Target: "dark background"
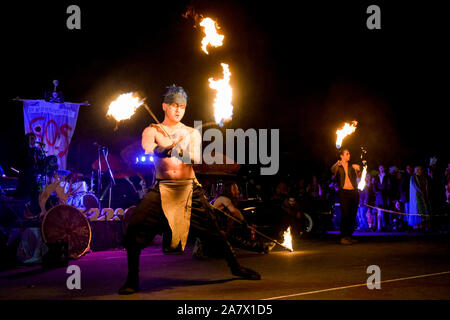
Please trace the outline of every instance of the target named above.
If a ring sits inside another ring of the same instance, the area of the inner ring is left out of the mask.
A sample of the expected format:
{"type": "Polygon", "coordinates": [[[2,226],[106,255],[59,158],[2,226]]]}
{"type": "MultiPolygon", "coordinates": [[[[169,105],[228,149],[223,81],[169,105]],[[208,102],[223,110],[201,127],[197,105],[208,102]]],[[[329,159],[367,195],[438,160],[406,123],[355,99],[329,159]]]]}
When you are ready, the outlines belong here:
{"type": "Polygon", "coordinates": [[[280,128],[281,175],[323,172],[336,160],[335,131],[345,123],[355,119],[360,122],[357,131],[344,142],[359,159],[359,147],[364,146],[368,150],[369,170],[380,164],[403,166],[407,163],[427,165],[430,156],[437,156],[443,166],[449,160],[447,76],[448,72],[448,31],[444,9],[436,3],[424,2],[419,5],[408,2],[352,1],[269,1],[80,1],[76,1],[30,2],[16,1],[2,5],[2,69],[0,163],[8,175],[14,175],[9,167],[14,165],[17,146],[24,133],[22,104],[11,100],[16,97],[32,99],[44,98],[44,91],[53,89],[52,80],[57,79],[67,102],[89,101],[90,106],[81,106],[68,157],[68,165],[86,173],[97,156],[96,142],[109,147],[111,153],[119,154],[122,148],[140,139],[142,130],[153,121],[143,107],[132,118],[120,124],[118,130],[114,132],[115,121],[105,117],[108,105],[119,93],[139,90],[158,117],[162,121],[161,98],[166,86],[175,83],[184,86],[189,95],[188,108],[183,123],[192,126],[194,120],[212,121],[214,117],[212,103],[215,91],[208,87],[208,77],[222,78],[221,61],[230,65],[234,112],[233,120],[224,128],[280,128]],[[216,19],[225,37],[224,45],[205,54],[199,49],[203,30],[195,28],[194,19],[182,17],[190,5],[199,13],[216,19]],[[66,29],[67,7],[75,3],[81,7],[81,30],[66,29]],[[366,29],[367,7],[375,3],[381,7],[381,30],[366,29]]]}

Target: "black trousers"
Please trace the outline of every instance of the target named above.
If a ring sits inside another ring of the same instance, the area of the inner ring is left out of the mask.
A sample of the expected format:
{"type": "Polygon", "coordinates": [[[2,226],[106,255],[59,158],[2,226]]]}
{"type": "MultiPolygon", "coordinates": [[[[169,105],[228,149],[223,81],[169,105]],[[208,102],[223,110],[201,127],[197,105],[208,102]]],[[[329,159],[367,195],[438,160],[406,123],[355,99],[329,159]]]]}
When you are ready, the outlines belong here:
{"type": "Polygon", "coordinates": [[[340,229],[341,237],[349,237],[353,234],[355,226],[357,212],[358,210],[359,198],[359,194],[357,190],[346,190],[342,189],[338,192],[341,211],[341,218],[340,229]]]}
{"type": "MultiPolygon", "coordinates": [[[[148,246],[157,234],[171,234],[169,225],[161,206],[161,199],[158,181],[154,186],[141,201],[130,218],[129,223],[124,238],[124,246],[127,250],[128,264],[128,273],[136,275],[139,271],[139,256],[142,249],[148,246]]],[[[232,247],[228,241],[224,232],[220,227],[218,223],[218,219],[222,213],[218,212],[213,206],[208,203],[200,184],[193,181],[194,185],[192,201],[190,228],[189,232],[191,236],[199,237],[204,243],[211,242],[217,244],[217,250],[221,250],[231,270],[239,266],[232,247]]]]}

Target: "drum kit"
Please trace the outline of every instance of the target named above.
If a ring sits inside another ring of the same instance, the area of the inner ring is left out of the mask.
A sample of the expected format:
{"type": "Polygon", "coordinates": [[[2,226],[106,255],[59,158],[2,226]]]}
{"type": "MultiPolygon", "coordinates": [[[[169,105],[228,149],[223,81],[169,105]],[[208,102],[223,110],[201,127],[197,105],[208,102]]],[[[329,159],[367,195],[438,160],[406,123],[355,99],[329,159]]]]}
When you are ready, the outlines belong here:
{"type": "MultiPolygon", "coordinates": [[[[103,213],[109,210],[111,202],[111,190],[116,183],[115,179],[126,179],[132,174],[136,172],[124,163],[121,158],[108,153],[103,146],[99,146],[99,159],[92,163],[93,170],[89,176],[67,170],[59,170],[53,166],[51,170],[46,168],[45,174],[53,171],[53,176],[60,180],[60,185],[64,190],[64,194],[68,195],[66,203],[53,205],[45,214],[42,221],[42,230],[44,241],[48,243],[55,243],[60,240],[68,243],[69,257],[75,259],[80,257],[88,250],[92,235],[90,223],[91,216],[97,216],[98,220],[103,213]],[[101,210],[101,200],[109,193],[109,207],[101,210]]],[[[239,169],[241,165],[235,164],[211,165],[203,165],[193,166],[200,179],[205,178],[211,182],[208,192],[210,198],[219,195],[224,180],[232,179],[236,176],[235,172],[239,169]]],[[[120,218],[124,231],[135,206],[131,206],[123,211],[120,218]]],[[[116,210],[110,220],[116,220],[116,210]]],[[[50,158],[47,162],[47,167],[53,163],[50,158]]]]}

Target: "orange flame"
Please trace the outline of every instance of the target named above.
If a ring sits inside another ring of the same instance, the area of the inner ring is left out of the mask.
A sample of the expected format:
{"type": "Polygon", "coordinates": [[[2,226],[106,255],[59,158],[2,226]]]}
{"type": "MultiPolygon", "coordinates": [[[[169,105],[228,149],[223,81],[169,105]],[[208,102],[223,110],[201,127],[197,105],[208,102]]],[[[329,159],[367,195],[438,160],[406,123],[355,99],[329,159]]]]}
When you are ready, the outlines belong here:
{"type": "Polygon", "coordinates": [[[366,182],[367,166],[367,165],[364,165],[363,170],[361,175],[361,179],[358,185],[358,189],[362,191],[365,187],[366,182]]]}
{"type": "Polygon", "coordinates": [[[284,236],[284,240],[282,244],[282,245],[290,249],[291,252],[295,250],[293,250],[292,242],[291,227],[289,226],[287,230],[284,233],[283,238],[284,236]]]}
{"type": "Polygon", "coordinates": [[[232,98],[232,89],[229,83],[231,74],[228,65],[224,63],[221,63],[223,70],[224,79],[213,80],[213,78],[209,78],[209,87],[217,91],[216,96],[214,102],[214,115],[216,123],[222,126],[224,122],[231,120],[233,112],[233,105],[231,104],[232,98]]]}
{"type": "Polygon", "coordinates": [[[136,109],[144,103],[144,99],[140,101],[139,97],[135,96],[133,92],[122,94],[114,101],[110,103],[108,110],[107,116],[112,116],[117,122],[128,119],[135,113],[136,109]]]}
{"type": "Polygon", "coordinates": [[[345,123],[344,127],[336,131],[337,137],[336,144],[336,148],[338,148],[339,149],[342,145],[343,139],[347,136],[353,133],[356,129],[356,127],[358,123],[357,121],[352,121],[352,124],[350,125],[347,123],[345,123]]]}
{"type": "MultiPolygon", "coordinates": [[[[207,54],[209,54],[207,50],[207,46],[210,45],[216,47],[221,46],[225,35],[221,35],[217,33],[216,28],[216,22],[210,18],[205,18],[200,22],[200,26],[204,28],[205,37],[202,40],[202,50],[207,54]]],[[[217,29],[221,29],[218,27],[217,25],[217,29]]]]}

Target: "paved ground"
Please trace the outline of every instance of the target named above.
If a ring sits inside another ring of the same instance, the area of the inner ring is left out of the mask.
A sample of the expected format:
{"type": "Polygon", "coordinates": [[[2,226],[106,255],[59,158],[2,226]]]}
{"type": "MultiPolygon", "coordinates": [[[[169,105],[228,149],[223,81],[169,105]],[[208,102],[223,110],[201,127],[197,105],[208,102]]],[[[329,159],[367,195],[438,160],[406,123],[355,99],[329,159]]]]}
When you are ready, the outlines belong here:
{"type": "Polygon", "coordinates": [[[337,233],[302,240],[294,245],[295,252],[288,252],[276,247],[269,255],[258,254],[242,250],[237,251],[239,259],[243,265],[253,268],[262,274],[262,281],[242,280],[231,275],[224,260],[219,259],[197,260],[192,257],[192,245],[188,245],[184,254],[180,256],[164,255],[160,248],[160,238],[156,239],[154,244],[143,251],[141,262],[141,293],[130,296],[120,296],[116,293],[126,276],[126,251],[116,250],[90,253],[71,263],[81,267],[81,290],[68,290],[66,286],[68,275],[65,268],[43,271],[38,267],[21,268],[0,273],[0,300],[33,299],[137,299],[160,300],[249,300],[270,299],[295,300],[299,299],[316,300],[328,299],[339,300],[355,299],[364,300],[390,299],[450,300],[450,244],[449,235],[376,234],[362,233],[357,235],[360,243],[350,246],[339,245],[337,233]],[[379,265],[381,272],[381,289],[369,290],[365,284],[370,275],[365,272],[369,265],[379,265]]]}

